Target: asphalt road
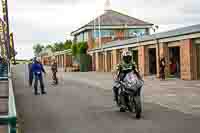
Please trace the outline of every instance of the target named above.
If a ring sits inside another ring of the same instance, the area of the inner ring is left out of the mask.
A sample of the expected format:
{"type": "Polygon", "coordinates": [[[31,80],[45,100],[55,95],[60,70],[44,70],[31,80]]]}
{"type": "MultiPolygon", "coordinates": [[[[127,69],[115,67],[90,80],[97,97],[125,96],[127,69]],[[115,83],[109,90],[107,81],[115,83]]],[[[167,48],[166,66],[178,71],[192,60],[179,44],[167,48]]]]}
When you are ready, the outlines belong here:
{"type": "Polygon", "coordinates": [[[21,121],[22,121],[21,125],[23,133],[134,133],[189,133],[198,133],[200,130],[199,122],[200,124],[200,117],[195,116],[186,114],[173,110],[168,109],[155,104],[149,103],[144,103],[144,111],[141,120],[137,120],[134,114],[126,112],[124,113],[119,112],[119,109],[115,107],[113,100],[111,91],[105,91],[97,87],[88,85],[81,82],[72,80],[67,78],[63,79],[61,84],[57,86],[52,86],[51,83],[50,76],[46,76],[46,81],[47,95],[41,96],[34,96],[31,89],[28,85],[27,75],[25,71],[27,71],[27,67],[21,65],[14,69],[16,102],[17,104],[17,110],[21,121]]]}

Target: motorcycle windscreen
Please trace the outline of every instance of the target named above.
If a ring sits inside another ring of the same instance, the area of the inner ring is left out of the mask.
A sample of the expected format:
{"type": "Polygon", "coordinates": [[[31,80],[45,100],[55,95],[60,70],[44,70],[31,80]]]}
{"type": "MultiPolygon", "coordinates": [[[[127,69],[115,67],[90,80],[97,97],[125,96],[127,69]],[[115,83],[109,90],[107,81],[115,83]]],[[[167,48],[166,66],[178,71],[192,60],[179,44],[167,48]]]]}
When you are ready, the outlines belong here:
{"type": "Polygon", "coordinates": [[[131,89],[135,91],[137,91],[137,89],[143,86],[143,82],[139,79],[138,79],[137,75],[132,72],[130,72],[127,74],[126,75],[124,79],[126,86],[127,89],[131,89]]]}

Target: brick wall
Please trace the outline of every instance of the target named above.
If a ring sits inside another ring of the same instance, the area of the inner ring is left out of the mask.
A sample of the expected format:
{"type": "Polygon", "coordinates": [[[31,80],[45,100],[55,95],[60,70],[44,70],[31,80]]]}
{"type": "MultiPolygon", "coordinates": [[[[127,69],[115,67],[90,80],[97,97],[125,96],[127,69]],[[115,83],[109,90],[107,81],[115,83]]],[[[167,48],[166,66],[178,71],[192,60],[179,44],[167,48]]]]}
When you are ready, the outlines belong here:
{"type": "Polygon", "coordinates": [[[96,66],[96,71],[100,71],[100,70],[99,66],[100,68],[99,63],[100,65],[99,60],[99,53],[97,51],[95,55],[96,61],[95,59],[96,64],[95,62],[96,66]]]}
{"type": "Polygon", "coordinates": [[[101,43],[104,44],[112,41],[112,37],[104,37],[101,39],[101,43]]]}
{"type": "Polygon", "coordinates": [[[112,51],[112,65],[113,69],[112,67],[113,70],[115,66],[116,68],[117,62],[117,50],[115,49],[113,50],[112,51]]]}
{"type": "Polygon", "coordinates": [[[108,62],[109,64],[108,58],[108,54],[106,50],[104,53],[104,65],[105,63],[104,68],[105,72],[108,72],[108,62]]]}
{"type": "Polygon", "coordinates": [[[195,69],[197,69],[195,65],[196,63],[194,58],[196,53],[195,51],[196,51],[193,45],[192,44],[192,40],[190,39],[186,39],[188,40],[182,40],[181,42],[181,46],[180,53],[181,57],[180,61],[181,67],[181,79],[186,80],[191,80],[196,79],[196,74],[197,70],[195,69]]]}
{"type": "Polygon", "coordinates": [[[105,55],[99,52],[97,52],[96,55],[96,71],[100,72],[104,71],[104,58],[103,55],[105,55]]]}
{"type": "Polygon", "coordinates": [[[125,36],[124,31],[116,31],[115,34],[116,38],[123,38],[125,36]]]}
{"type": "MultiPolygon", "coordinates": [[[[104,45],[107,43],[112,41],[112,37],[102,37],[101,40],[101,44],[104,45]]],[[[99,47],[99,38],[96,38],[95,42],[97,47],[98,45],[99,47]]],[[[93,48],[94,48],[94,47],[93,46],[93,48]]]]}
{"type": "Polygon", "coordinates": [[[94,43],[92,37],[92,31],[89,31],[88,34],[88,43],[87,41],[88,45],[88,48],[89,50],[94,48],[94,43]]]}
{"type": "Polygon", "coordinates": [[[147,48],[144,46],[140,46],[138,49],[138,57],[139,69],[143,75],[147,75],[148,73],[148,59],[147,48]]]}

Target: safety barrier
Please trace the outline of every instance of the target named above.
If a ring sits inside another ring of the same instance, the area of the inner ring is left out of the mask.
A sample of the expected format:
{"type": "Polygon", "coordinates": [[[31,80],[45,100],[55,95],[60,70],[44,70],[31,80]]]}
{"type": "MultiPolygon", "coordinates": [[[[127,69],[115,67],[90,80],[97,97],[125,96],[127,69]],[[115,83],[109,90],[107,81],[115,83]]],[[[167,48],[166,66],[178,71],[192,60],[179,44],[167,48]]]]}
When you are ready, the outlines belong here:
{"type": "MultiPolygon", "coordinates": [[[[17,121],[16,107],[14,93],[12,80],[12,76],[10,72],[9,71],[6,78],[5,74],[2,76],[1,74],[0,80],[0,84],[7,83],[7,87],[6,89],[8,89],[7,93],[8,93],[8,97],[4,96],[6,97],[0,97],[0,100],[3,100],[7,102],[7,106],[8,110],[2,114],[0,114],[0,132],[2,129],[2,133],[16,133],[17,131],[16,125],[17,121]],[[9,129],[5,130],[6,126],[9,129]]],[[[5,89],[5,88],[1,87],[0,89],[5,89]]],[[[2,107],[1,105],[0,108],[2,107]]]]}
{"type": "Polygon", "coordinates": [[[8,80],[8,66],[9,65],[5,64],[0,63],[0,80],[8,80]]]}

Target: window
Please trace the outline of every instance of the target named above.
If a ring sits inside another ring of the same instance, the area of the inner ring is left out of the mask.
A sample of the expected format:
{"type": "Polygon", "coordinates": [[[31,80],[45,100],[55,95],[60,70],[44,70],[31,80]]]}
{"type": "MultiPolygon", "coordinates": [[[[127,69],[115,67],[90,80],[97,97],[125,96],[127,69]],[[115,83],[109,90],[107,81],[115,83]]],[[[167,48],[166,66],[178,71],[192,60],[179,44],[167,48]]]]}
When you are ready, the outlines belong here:
{"type": "MultiPolygon", "coordinates": [[[[101,37],[110,37],[114,36],[114,31],[112,30],[101,30],[101,37]]],[[[94,34],[94,30],[93,33],[93,38],[98,38],[99,36],[99,30],[96,30],[94,34]]]]}
{"type": "Polygon", "coordinates": [[[88,41],[88,32],[84,32],[83,42],[84,40],[85,42],[88,41]]]}
{"type": "Polygon", "coordinates": [[[135,33],[139,35],[139,34],[143,35],[146,34],[146,30],[144,29],[129,29],[128,32],[128,36],[131,37],[135,37],[135,33]]]}
{"type": "Polygon", "coordinates": [[[84,38],[84,34],[83,33],[79,33],[81,34],[77,35],[77,42],[83,42],[84,38]]]}
{"type": "Polygon", "coordinates": [[[102,30],[101,32],[101,36],[104,37],[112,37],[114,35],[114,31],[112,30],[102,30]]]}

